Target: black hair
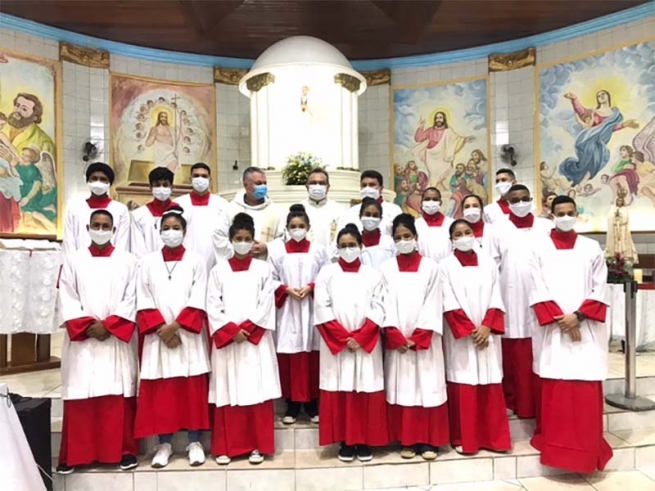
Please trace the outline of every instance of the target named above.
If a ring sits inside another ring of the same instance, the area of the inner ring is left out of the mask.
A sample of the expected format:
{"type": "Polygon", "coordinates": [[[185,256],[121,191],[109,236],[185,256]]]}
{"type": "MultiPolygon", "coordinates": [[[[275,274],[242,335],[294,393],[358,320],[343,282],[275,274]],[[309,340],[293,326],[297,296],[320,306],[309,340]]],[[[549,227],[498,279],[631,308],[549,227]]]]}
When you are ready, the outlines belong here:
{"type": "Polygon", "coordinates": [[[114,220],[113,215],[108,211],[105,209],[96,209],[96,210],[92,212],[90,216],[89,223],[90,224],[96,216],[104,216],[108,217],[111,221],[111,224],[113,228],[114,220]]]}
{"type": "Polygon", "coordinates": [[[360,217],[363,216],[363,213],[366,208],[371,205],[376,207],[380,214],[380,217],[382,217],[383,211],[381,204],[376,200],[372,198],[368,197],[367,197],[362,200],[360,208],[359,215],[360,217]]]}
{"type": "Polygon", "coordinates": [[[211,177],[211,171],[210,167],[206,164],[202,162],[197,162],[191,166],[190,173],[192,174],[194,170],[198,169],[202,169],[206,170],[209,174],[211,177]]]}
{"type": "Polygon", "coordinates": [[[232,240],[236,234],[237,231],[244,230],[249,231],[254,239],[255,233],[254,222],[252,217],[246,213],[241,212],[236,214],[229,229],[229,239],[232,240]]]}
{"type": "Polygon", "coordinates": [[[455,219],[451,224],[449,228],[449,237],[452,238],[454,232],[456,227],[461,224],[465,224],[471,227],[471,223],[464,219],[455,219]]]}
{"type": "Polygon", "coordinates": [[[557,205],[569,203],[572,204],[577,208],[575,201],[575,200],[567,195],[560,195],[562,196],[557,196],[553,201],[551,205],[551,213],[555,214],[554,213],[555,209],[557,205]]]}
{"type": "Polygon", "coordinates": [[[422,199],[424,199],[423,198],[427,192],[432,191],[436,192],[438,195],[440,200],[441,198],[442,200],[442,194],[440,190],[437,188],[432,186],[430,187],[429,187],[424,190],[423,191],[421,195],[422,199]]]}
{"type": "Polygon", "coordinates": [[[187,227],[187,222],[183,215],[184,211],[182,207],[176,204],[171,204],[163,214],[161,220],[160,227],[163,226],[164,221],[169,218],[176,218],[182,227],[182,228],[186,233],[187,227]]]}
{"type": "Polygon", "coordinates": [[[392,235],[394,235],[398,227],[402,226],[408,229],[412,234],[416,236],[417,232],[415,224],[415,220],[413,216],[407,213],[401,213],[394,218],[392,224],[392,235]]]}
{"type": "Polygon", "coordinates": [[[530,191],[525,185],[521,184],[516,184],[512,186],[511,186],[507,193],[508,195],[513,192],[518,191],[528,191],[526,192],[530,193],[530,191]]]}
{"type": "Polygon", "coordinates": [[[366,170],[361,173],[360,178],[360,182],[365,178],[372,178],[377,180],[380,186],[383,186],[383,177],[381,173],[377,171],[373,170],[366,170]]]}
{"type": "Polygon", "coordinates": [[[100,172],[105,174],[111,186],[114,182],[115,178],[115,174],[113,170],[110,166],[105,163],[101,162],[96,162],[89,165],[86,170],[86,180],[88,183],[91,176],[95,172],[100,172]]]}
{"type": "Polygon", "coordinates": [[[356,225],[352,223],[348,223],[344,228],[340,230],[337,236],[336,241],[338,246],[340,238],[345,235],[351,235],[356,238],[357,244],[361,246],[362,242],[362,237],[361,233],[356,225]]]}
{"type": "Polygon", "coordinates": [[[156,181],[168,180],[172,186],[174,179],[174,173],[166,167],[157,167],[150,172],[148,178],[151,186],[156,181]]]}
{"type": "Polygon", "coordinates": [[[484,208],[484,203],[482,199],[479,195],[474,194],[470,194],[466,196],[465,196],[463,200],[462,201],[462,208],[467,199],[471,198],[475,198],[478,202],[480,206],[481,209],[484,208]]]}
{"type": "Polygon", "coordinates": [[[319,173],[325,175],[328,186],[330,184],[329,180],[329,176],[328,171],[322,168],[318,167],[313,169],[309,172],[307,180],[309,180],[310,175],[319,173]]]}
{"type": "Polygon", "coordinates": [[[501,168],[496,172],[496,176],[500,175],[501,174],[506,174],[510,175],[513,180],[517,179],[516,178],[514,171],[508,168],[501,168]]]}
{"type": "Polygon", "coordinates": [[[245,181],[250,175],[254,173],[258,173],[265,174],[264,170],[258,167],[254,166],[250,166],[243,171],[242,176],[242,180],[245,184],[245,181]]]}
{"type": "Polygon", "coordinates": [[[286,222],[287,228],[292,219],[297,217],[302,218],[306,225],[310,228],[310,221],[309,217],[306,212],[305,207],[301,204],[295,204],[290,206],[289,211],[286,222]]]}

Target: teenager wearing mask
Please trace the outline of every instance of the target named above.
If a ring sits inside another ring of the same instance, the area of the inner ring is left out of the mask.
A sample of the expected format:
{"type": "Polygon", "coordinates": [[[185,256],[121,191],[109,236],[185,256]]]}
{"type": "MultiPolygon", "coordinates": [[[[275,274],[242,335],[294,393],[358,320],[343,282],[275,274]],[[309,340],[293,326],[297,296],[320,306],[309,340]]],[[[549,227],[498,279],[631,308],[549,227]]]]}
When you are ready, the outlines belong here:
{"type": "Polygon", "coordinates": [[[483,203],[482,198],[477,195],[472,194],[465,197],[462,203],[463,215],[464,219],[468,222],[474,234],[476,240],[475,245],[483,253],[488,255],[491,254],[491,239],[493,232],[493,225],[484,222],[483,217],[483,203]]]}
{"type": "Polygon", "coordinates": [[[440,211],[442,200],[440,191],[436,188],[430,187],[423,191],[421,204],[422,212],[421,216],[416,220],[416,226],[419,237],[418,245],[420,253],[425,257],[429,258],[438,263],[443,258],[451,253],[452,247],[448,235],[448,229],[453,220],[449,217],[447,217],[440,211]]]}
{"type": "Polygon", "coordinates": [[[150,172],[149,177],[150,188],[154,199],[132,212],[131,231],[130,237],[131,241],[131,251],[138,259],[150,253],[161,249],[163,245],[159,228],[162,216],[171,204],[171,196],[174,177],[173,172],[164,167],[158,167],[150,172]]]}
{"type": "Polygon", "coordinates": [[[507,217],[510,213],[509,203],[507,201],[507,194],[510,188],[517,183],[515,173],[510,169],[504,168],[496,171],[495,186],[495,190],[498,192],[499,198],[496,202],[491,203],[485,206],[484,211],[484,219],[486,223],[493,223],[502,218],[507,217]]]}
{"type": "Polygon", "coordinates": [[[364,248],[361,257],[361,262],[378,270],[383,263],[396,255],[396,251],[393,240],[390,235],[382,233],[380,228],[382,223],[384,210],[381,204],[372,198],[364,198],[360,206],[359,216],[359,220],[362,225],[362,230],[361,235],[364,248]]]}
{"type": "Polygon", "coordinates": [[[326,247],[330,247],[335,240],[338,227],[339,220],[346,210],[346,206],[328,198],[328,194],[330,187],[328,171],[318,168],[311,171],[307,179],[306,186],[308,193],[308,198],[301,202],[312,224],[308,237],[311,242],[326,247]]]}

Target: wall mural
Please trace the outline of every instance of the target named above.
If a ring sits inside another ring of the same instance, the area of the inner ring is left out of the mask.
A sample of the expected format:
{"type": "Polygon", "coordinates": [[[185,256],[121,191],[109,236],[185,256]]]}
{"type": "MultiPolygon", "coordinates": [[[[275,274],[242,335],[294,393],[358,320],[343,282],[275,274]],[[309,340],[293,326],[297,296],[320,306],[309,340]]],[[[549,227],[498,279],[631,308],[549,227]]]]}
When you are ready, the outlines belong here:
{"type": "MultiPolygon", "coordinates": [[[[111,161],[117,176],[115,186],[119,200],[131,204],[142,204],[151,199],[148,187],[148,173],[156,167],[166,167],[175,173],[175,185],[190,185],[190,166],[197,162],[206,162],[212,169],[212,174],[216,176],[215,139],[215,89],[213,85],[172,82],[112,74],[110,85],[110,113],[111,161]]],[[[216,177],[213,181],[216,187],[216,177]]]]}
{"type": "Polygon", "coordinates": [[[0,50],[0,235],[55,236],[60,228],[60,216],[63,175],[58,153],[61,110],[61,67],[59,62],[14,52],[0,50]]]}
{"type": "Polygon", "coordinates": [[[437,187],[442,192],[442,210],[446,215],[460,218],[462,213],[461,205],[464,197],[469,194],[477,194],[487,203],[489,199],[489,138],[488,81],[486,77],[444,83],[440,85],[396,87],[392,89],[392,121],[393,137],[391,150],[394,181],[395,201],[404,211],[417,216],[421,210],[421,193],[429,186],[437,187]]]}
{"type": "Polygon", "coordinates": [[[630,211],[630,221],[633,231],[650,231],[655,230],[655,105],[655,42],[649,41],[594,55],[538,67],[536,85],[538,105],[536,115],[540,120],[536,123],[537,160],[536,164],[540,177],[539,189],[543,197],[550,193],[567,194],[577,200],[581,224],[578,231],[606,231],[611,206],[619,199],[630,211]]]}

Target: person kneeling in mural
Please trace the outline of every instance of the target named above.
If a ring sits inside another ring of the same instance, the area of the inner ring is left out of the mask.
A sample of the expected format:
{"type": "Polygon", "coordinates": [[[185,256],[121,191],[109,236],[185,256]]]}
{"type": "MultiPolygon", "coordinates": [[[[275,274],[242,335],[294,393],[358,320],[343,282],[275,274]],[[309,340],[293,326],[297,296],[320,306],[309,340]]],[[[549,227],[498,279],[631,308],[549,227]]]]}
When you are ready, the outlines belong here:
{"type": "Polygon", "coordinates": [[[88,229],[92,245],[66,256],[60,280],[60,309],[66,331],[62,351],[62,397],[64,404],[62,439],[57,473],[70,474],[76,466],[91,464],[95,462],[110,464],[120,463],[120,469],[128,470],[137,466],[138,445],[133,435],[136,400],[137,366],[137,341],[134,335],[136,309],[135,288],[136,260],[132,255],[113,246],[110,241],[115,229],[112,215],[104,209],[92,212],[88,229]]]}

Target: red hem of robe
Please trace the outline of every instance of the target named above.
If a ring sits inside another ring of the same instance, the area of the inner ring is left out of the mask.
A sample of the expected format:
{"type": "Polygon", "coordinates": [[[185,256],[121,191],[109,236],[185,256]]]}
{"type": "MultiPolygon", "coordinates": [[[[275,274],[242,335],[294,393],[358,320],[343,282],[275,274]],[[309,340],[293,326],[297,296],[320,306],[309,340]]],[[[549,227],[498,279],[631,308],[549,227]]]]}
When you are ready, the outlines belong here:
{"type": "Polygon", "coordinates": [[[59,462],[71,466],[88,465],[97,462],[104,464],[115,464],[120,462],[123,455],[139,455],[139,443],[134,437],[134,426],[136,407],[136,397],[126,398],[121,395],[110,395],[99,397],[76,400],[64,400],[62,435],[59,457],[59,462]]]}
{"type": "Polygon", "coordinates": [[[599,322],[603,323],[606,322],[607,305],[601,302],[595,300],[585,299],[578,311],[586,316],[590,320],[599,322]]]}
{"type": "Polygon", "coordinates": [[[217,457],[223,455],[234,457],[251,453],[254,450],[259,450],[262,455],[271,455],[275,453],[274,423],[274,408],[273,401],[269,400],[258,404],[247,406],[227,406],[218,407],[214,406],[211,445],[211,453],[217,457]]]}
{"type": "Polygon", "coordinates": [[[511,439],[503,392],[501,384],[478,385],[472,385],[447,382],[451,442],[453,446],[462,446],[463,453],[470,454],[476,453],[481,449],[486,449],[494,451],[509,451],[512,447],[511,439]]]}
{"type": "Polygon", "coordinates": [[[501,335],[505,333],[505,316],[504,312],[498,309],[492,308],[487,311],[483,320],[482,325],[489,327],[492,333],[501,335]]]}
{"type": "Polygon", "coordinates": [[[183,328],[191,333],[198,334],[201,332],[205,322],[206,316],[205,311],[191,307],[184,307],[175,320],[183,328]]]}
{"type": "Polygon", "coordinates": [[[385,335],[384,337],[385,345],[385,349],[389,350],[393,350],[397,349],[402,346],[406,346],[407,340],[400,330],[394,327],[387,327],[384,331],[385,335]]]}
{"type": "Polygon", "coordinates": [[[83,317],[66,321],[65,324],[67,332],[71,341],[84,341],[90,337],[86,334],[86,330],[98,319],[86,316],[88,317],[83,317]]]}
{"type": "Polygon", "coordinates": [[[208,374],[202,374],[196,376],[149,380],[141,379],[140,384],[135,424],[135,437],[142,438],[157,435],[175,433],[181,430],[206,430],[210,428],[208,413],[208,374]]]}
{"type": "Polygon", "coordinates": [[[159,326],[166,324],[165,320],[158,309],[145,309],[137,312],[137,319],[136,319],[140,334],[145,335],[154,333],[159,326]]]}
{"type": "Polygon", "coordinates": [[[404,446],[411,446],[417,444],[426,444],[437,447],[446,445],[450,443],[448,404],[445,403],[439,406],[427,408],[419,406],[405,406],[388,404],[388,421],[390,441],[398,441],[404,446]]]}
{"type": "Polygon", "coordinates": [[[452,332],[455,339],[460,339],[468,336],[474,332],[476,328],[475,326],[462,309],[457,309],[457,310],[445,312],[444,316],[452,332]]]}
{"type": "Polygon", "coordinates": [[[309,352],[302,352],[290,354],[286,353],[278,353],[277,355],[281,388],[283,398],[296,402],[308,402],[319,398],[319,351],[313,351],[309,352]]]}
{"type": "Polygon", "coordinates": [[[543,327],[556,322],[555,317],[559,316],[564,315],[563,312],[556,302],[552,301],[548,301],[544,302],[541,302],[534,305],[532,307],[539,323],[539,325],[543,327]]]}
{"type": "Polygon", "coordinates": [[[369,393],[361,392],[341,392],[320,390],[320,396],[319,413],[320,417],[319,434],[319,442],[321,446],[342,442],[348,445],[364,444],[374,446],[383,446],[389,444],[385,392],[381,391],[369,393]]]}
{"type": "Polygon", "coordinates": [[[129,343],[132,338],[136,325],[135,323],[119,316],[114,315],[109,317],[102,322],[105,327],[111,334],[125,343],[129,343]]]}
{"type": "Polygon", "coordinates": [[[532,338],[513,339],[509,338],[502,338],[503,378],[502,384],[507,406],[521,419],[534,417],[534,396],[532,364],[533,366],[532,343],[532,338]]]}

